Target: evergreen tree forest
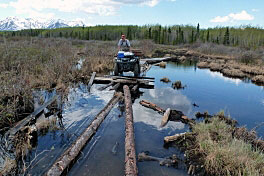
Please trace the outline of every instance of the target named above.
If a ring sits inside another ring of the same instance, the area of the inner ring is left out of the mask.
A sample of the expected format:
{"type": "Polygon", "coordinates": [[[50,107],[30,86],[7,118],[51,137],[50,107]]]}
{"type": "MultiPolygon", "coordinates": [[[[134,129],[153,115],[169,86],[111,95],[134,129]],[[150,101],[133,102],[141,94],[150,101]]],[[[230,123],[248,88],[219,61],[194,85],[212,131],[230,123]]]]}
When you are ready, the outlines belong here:
{"type": "Polygon", "coordinates": [[[199,23],[197,26],[181,25],[168,26],[154,25],[137,26],[135,25],[101,25],[90,27],[74,27],[68,28],[46,29],[33,29],[17,31],[10,31],[0,32],[1,36],[11,37],[20,36],[26,36],[46,38],[52,37],[54,38],[59,37],[64,38],[86,40],[99,40],[106,41],[117,40],[120,38],[121,34],[125,34],[129,40],[136,40],[149,39],[153,41],[158,44],[174,45],[183,44],[191,44],[197,42],[203,42],[201,43],[209,42],[219,44],[223,44],[229,46],[237,46],[245,48],[255,48],[259,47],[264,46],[264,29],[255,27],[248,26],[234,27],[218,27],[205,29],[201,29],[199,23]]]}

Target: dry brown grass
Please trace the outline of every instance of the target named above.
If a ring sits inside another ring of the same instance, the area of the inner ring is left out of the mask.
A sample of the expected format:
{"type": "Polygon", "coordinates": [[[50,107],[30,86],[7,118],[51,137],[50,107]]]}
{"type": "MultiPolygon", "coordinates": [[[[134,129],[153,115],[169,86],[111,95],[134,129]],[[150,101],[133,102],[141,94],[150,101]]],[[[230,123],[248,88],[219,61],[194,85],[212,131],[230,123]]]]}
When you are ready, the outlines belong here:
{"type": "Polygon", "coordinates": [[[171,82],[169,78],[165,77],[164,77],[159,80],[166,83],[167,83],[171,82]]]}
{"type": "Polygon", "coordinates": [[[264,158],[263,147],[260,143],[262,144],[256,135],[253,131],[248,131],[245,127],[239,128],[234,127],[236,122],[229,118],[225,118],[224,113],[220,112],[219,114],[211,118],[207,118],[202,122],[195,124],[192,129],[192,135],[186,136],[186,139],[180,139],[179,143],[183,143],[179,146],[184,146],[185,154],[188,162],[190,173],[196,174],[209,175],[264,175],[264,158]]]}
{"type": "MultiPolygon", "coordinates": [[[[107,74],[113,70],[113,62],[114,56],[117,52],[117,41],[104,42],[102,41],[84,41],[67,39],[51,38],[47,39],[39,38],[22,38],[17,37],[13,38],[4,39],[0,44],[0,84],[2,85],[0,88],[0,128],[9,127],[15,122],[21,119],[33,111],[33,102],[32,91],[35,89],[52,89],[56,88],[63,96],[67,94],[69,85],[73,83],[77,83],[81,81],[85,82],[89,81],[90,73],[95,71],[98,74],[107,74]],[[81,68],[77,70],[76,65],[80,59],[83,59],[83,64],[81,68]]],[[[142,49],[144,53],[150,53],[154,46],[153,42],[146,40],[142,41],[132,41],[132,47],[135,48],[142,49]]]]}

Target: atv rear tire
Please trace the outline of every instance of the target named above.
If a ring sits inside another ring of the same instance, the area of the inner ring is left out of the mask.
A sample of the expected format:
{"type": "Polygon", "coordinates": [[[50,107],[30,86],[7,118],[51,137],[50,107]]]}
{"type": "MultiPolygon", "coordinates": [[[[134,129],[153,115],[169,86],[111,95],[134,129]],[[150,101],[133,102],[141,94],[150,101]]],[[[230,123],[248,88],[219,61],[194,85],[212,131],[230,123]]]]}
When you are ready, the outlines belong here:
{"type": "Polygon", "coordinates": [[[134,67],[134,77],[139,77],[140,75],[140,67],[139,63],[136,63],[134,67]]]}
{"type": "Polygon", "coordinates": [[[119,71],[118,66],[115,62],[114,71],[114,75],[117,76],[119,75],[119,71]]]}

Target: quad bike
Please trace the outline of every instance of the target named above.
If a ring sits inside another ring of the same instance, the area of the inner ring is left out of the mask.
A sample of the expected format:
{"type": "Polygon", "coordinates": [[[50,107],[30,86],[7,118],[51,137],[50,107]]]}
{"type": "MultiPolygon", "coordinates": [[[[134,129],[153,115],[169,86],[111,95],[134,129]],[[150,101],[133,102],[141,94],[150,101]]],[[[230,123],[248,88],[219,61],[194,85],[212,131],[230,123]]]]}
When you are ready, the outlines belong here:
{"type": "Polygon", "coordinates": [[[117,76],[120,74],[124,73],[122,72],[127,72],[131,71],[134,72],[134,77],[139,77],[140,75],[140,58],[142,54],[141,53],[139,50],[132,50],[134,51],[130,52],[119,51],[115,59],[114,75],[117,76]]]}

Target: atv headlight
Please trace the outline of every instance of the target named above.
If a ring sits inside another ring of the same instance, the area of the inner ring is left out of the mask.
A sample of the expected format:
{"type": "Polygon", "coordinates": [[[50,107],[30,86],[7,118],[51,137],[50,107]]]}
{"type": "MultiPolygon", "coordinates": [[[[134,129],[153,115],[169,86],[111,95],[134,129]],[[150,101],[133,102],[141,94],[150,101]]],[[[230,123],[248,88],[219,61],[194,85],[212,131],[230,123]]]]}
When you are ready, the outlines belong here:
{"type": "Polygon", "coordinates": [[[130,62],[135,62],[137,60],[135,59],[130,59],[130,62]]]}

